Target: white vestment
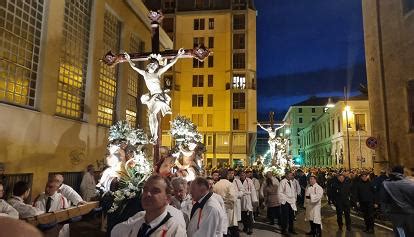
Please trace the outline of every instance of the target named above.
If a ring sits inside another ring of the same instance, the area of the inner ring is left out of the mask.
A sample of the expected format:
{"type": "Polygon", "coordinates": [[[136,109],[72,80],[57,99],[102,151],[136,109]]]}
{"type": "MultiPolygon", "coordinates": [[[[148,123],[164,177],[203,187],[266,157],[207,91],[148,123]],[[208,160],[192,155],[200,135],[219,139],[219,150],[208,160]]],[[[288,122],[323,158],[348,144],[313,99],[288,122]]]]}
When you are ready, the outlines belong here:
{"type": "Polygon", "coordinates": [[[0,217],[9,217],[15,219],[19,219],[19,215],[18,211],[5,201],[1,199],[0,200],[0,217]]]}
{"type": "Polygon", "coordinates": [[[296,186],[293,181],[290,181],[290,186],[287,179],[286,178],[280,181],[280,185],[278,190],[278,194],[280,203],[284,205],[284,204],[289,203],[293,210],[296,211],[297,211],[296,202],[297,196],[297,192],[295,186],[296,186]]]}
{"type": "Polygon", "coordinates": [[[305,217],[305,221],[312,221],[316,224],[322,224],[321,217],[321,200],[323,196],[323,188],[316,183],[312,186],[308,185],[306,188],[305,193],[305,200],[304,205],[306,209],[305,217]]]}
{"type": "Polygon", "coordinates": [[[237,192],[233,184],[229,181],[225,179],[222,179],[215,183],[213,187],[213,191],[222,197],[224,204],[228,222],[228,227],[234,226],[238,226],[238,216],[236,211],[235,211],[237,199],[236,192],[237,192]]]}
{"type": "Polygon", "coordinates": [[[91,199],[97,195],[96,184],[94,176],[88,172],[85,172],[85,173],[83,176],[80,186],[80,190],[82,197],[82,199],[86,201],[90,201],[91,199]]]}
{"type": "Polygon", "coordinates": [[[72,204],[76,206],[79,202],[83,201],[82,197],[71,187],[65,184],[63,184],[59,187],[59,191],[70,203],[68,204],[72,204]]]}
{"type": "MultiPolygon", "coordinates": [[[[203,208],[198,208],[194,213],[191,219],[187,228],[187,233],[189,237],[222,237],[223,233],[222,232],[222,226],[223,220],[220,211],[221,207],[219,203],[216,198],[210,197],[205,204],[203,208]]],[[[202,202],[203,197],[202,199],[198,201],[202,202]]]]}
{"type": "Polygon", "coordinates": [[[244,193],[244,187],[240,180],[236,178],[234,178],[233,183],[234,188],[236,192],[237,202],[236,200],[235,208],[234,210],[237,216],[237,221],[241,221],[241,198],[243,197],[244,193]]]}
{"type": "Polygon", "coordinates": [[[190,194],[187,194],[183,201],[181,203],[177,198],[173,197],[172,197],[170,205],[171,205],[182,212],[184,217],[185,223],[188,224],[190,218],[191,210],[193,205],[192,203],[192,199],[190,194]]]}
{"type": "MultiPolygon", "coordinates": [[[[145,215],[146,211],[141,211],[131,217],[126,221],[118,224],[112,229],[111,233],[111,237],[136,237],[142,225],[145,221],[145,215]]],[[[187,235],[184,227],[180,224],[172,217],[166,222],[166,223],[162,225],[155,231],[149,237],[186,237],[187,235]]],[[[155,219],[150,223],[148,223],[152,229],[161,223],[167,215],[168,212],[166,207],[166,209],[160,216],[155,219]]]]}
{"type": "Polygon", "coordinates": [[[250,178],[246,178],[242,183],[244,188],[244,194],[242,198],[241,199],[241,210],[244,211],[253,211],[253,203],[258,201],[255,188],[253,182],[250,178]]]}
{"type": "Polygon", "coordinates": [[[38,208],[34,207],[31,205],[24,203],[23,199],[17,196],[12,196],[8,201],[8,202],[12,207],[16,209],[19,214],[19,217],[22,219],[39,215],[44,213],[44,211],[43,211],[38,208]]]}
{"type": "Polygon", "coordinates": [[[219,203],[221,207],[220,209],[220,213],[223,221],[220,223],[222,232],[223,235],[227,235],[227,230],[229,226],[229,224],[228,219],[224,202],[223,198],[219,195],[215,193],[213,193],[212,198],[215,198],[219,203]]]}

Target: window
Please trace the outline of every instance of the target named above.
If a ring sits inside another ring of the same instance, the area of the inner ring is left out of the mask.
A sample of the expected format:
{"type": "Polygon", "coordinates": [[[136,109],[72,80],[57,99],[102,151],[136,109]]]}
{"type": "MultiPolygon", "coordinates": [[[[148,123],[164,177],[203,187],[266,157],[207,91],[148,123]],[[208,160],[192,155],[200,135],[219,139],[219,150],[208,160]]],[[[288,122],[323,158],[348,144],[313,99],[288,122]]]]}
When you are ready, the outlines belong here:
{"type": "MultiPolygon", "coordinates": [[[[301,143],[300,138],[298,138],[297,144],[300,145],[301,143]]],[[[299,154],[299,151],[298,152],[299,154]]]]}
{"type": "Polygon", "coordinates": [[[214,29],[214,18],[209,18],[209,29],[214,29]]]}
{"type": "Polygon", "coordinates": [[[43,1],[8,1],[2,0],[0,6],[0,31],[1,36],[0,46],[1,50],[0,63],[0,100],[11,103],[30,107],[34,107],[35,101],[35,95],[40,43],[41,33],[41,29],[43,18],[43,1]],[[6,2],[8,6],[6,9],[6,2]]]}
{"type": "Polygon", "coordinates": [[[303,118],[301,117],[300,116],[298,122],[301,123],[303,123],[303,118]]]}
{"type": "Polygon", "coordinates": [[[244,69],[245,67],[245,53],[233,53],[233,68],[236,69],[244,69]]]}
{"type": "Polygon", "coordinates": [[[87,68],[90,22],[91,6],[89,1],[85,1],[77,3],[70,1],[65,1],[63,36],[63,42],[61,50],[59,72],[58,81],[57,96],[56,113],[65,117],[80,119],[83,117],[85,93],[85,87],[87,68]]]}
{"type": "Polygon", "coordinates": [[[245,130],[246,124],[246,117],[244,112],[234,112],[233,115],[233,130],[245,130]]]}
{"type": "Polygon", "coordinates": [[[212,146],[213,144],[213,136],[211,135],[206,135],[206,146],[212,146]]]}
{"type": "Polygon", "coordinates": [[[246,135],[244,134],[233,134],[233,141],[232,145],[235,146],[246,146],[246,135]]]}
{"type": "Polygon", "coordinates": [[[314,108],[312,108],[312,113],[315,113],[316,111],[316,109],[314,108]]]}
{"type": "Polygon", "coordinates": [[[407,96],[408,101],[407,105],[408,105],[409,125],[409,128],[411,132],[414,132],[414,80],[410,80],[408,81],[407,90],[407,96]]]}
{"type": "Polygon", "coordinates": [[[193,58],[193,68],[203,68],[204,66],[204,62],[197,60],[199,59],[193,58]]]}
{"type": "Polygon", "coordinates": [[[192,95],[192,107],[203,107],[203,95],[192,95]]]}
{"type": "Polygon", "coordinates": [[[302,113],[303,112],[302,108],[298,108],[298,113],[302,113]]]}
{"type": "Polygon", "coordinates": [[[316,121],[316,117],[312,117],[311,120],[312,121],[316,121]]]}
{"type": "MultiPolygon", "coordinates": [[[[138,87],[139,75],[133,69],[129,67],[128,72],[128,83],[127,92],[128,94],[126,108],[126,120],[132,128],[137,126],[138,100],[138,87]]],[[[139,39],[137,35],[131,33],[130,40],[130,52],[142,52],[144,47],[143,46],[144,42],[139,39]]],[[[164,79],[165,81],[165,76],[164,79]]]]}
{"type": "Polygon", "coordinates": [[[203,114],[192,114],[192,121],[196,126],[201,127],[203,126],[203,114]]]}
{"type": "Polygon", "coordinates": [[[194,0],[194,6],[197,10],[197,8],[200,8],[198,9],[203,8],[204,4],[204,1],[202,0],[194,0]]]}
{"type": "Polygon", "coordinates": [[[414,0],[402,0],[403,12],[404,16],[405,15],[413,11],[414,9],[414,0]]]}
{"type": "Polygon", "coordinates": [[[337,131],[338,133],[341,132],[341,128],[340,119],[338,116],[337,121],[337,131]]]}
{"type": "Polygon", "coordinates": [[[162,27],[167,33],[171,33],[174,32],[174,18],[170,17],[168,18],[164,18],[162,22],[162,27]]]}
{"type": "Polygon", "coordinates": [[[192,86],[195,87],[203,87],[204,85],[204,76],[202,75],[193,75],[193,79],[192,86]]]}
{"type": "Polygon", "coordinates": [[[233,93],[233,109],[245,109],[245,93],[233,93]]]}
{"type": "Polygon", "coordinates": [[[245,79],[245,75],[243,74],[234,74],[233,77],[233,88],[238,89],[245,89],[246,85],[245,79]]]}
{"type": "MultiPolygon", "coordinates": [[[[116,93],[118,73],[118,67],[109,67],[101,63],[100,72],[99,86],[98,113],[98,124],[109,126],[111,125],[114,117],[116,93]]],[[[106,10],[104,14],[103,47],[102,55],[111,50],[117,52],[120,50],[120,42],[121,22],[112,14],[107,10],[106,10]]]]}
{"type": "Polygon", "coordinates": [[[194,37],[193,40],[193,47],[204,46],[205,43],[203,42],[205,42],[204,37],[194,37]]]}
{"type": "Polygon", "coordinates": [[[214,56],[210,55],[212,56],[208,56],[208,66],[209,68],[214,67],[214,56]]]}
{"type": "Polygon", "coordinates": [[[237,118],[233,118],[233,130],[239,130],[239,119],[237,118]]]}
{"type": "Polygon", "coordinates": [[[167,10],[171,10],[175,9],[175,0],[164,0],[164,8],[167,10]]]}
{"type": "Polygon", "coordinates": [[[217,146],[228,146],[229,144],[229,135],[227,134],[217,134],[216,137],[216,142],[217,146]]]}
{"type": "Polygon", "coordinates": [[[194,30],[204,30],[205,28],[205,19],[194,19],[194,26],[193,24],[194,30]]]}
{"type": "Polygon", "coordinates": [[[213,107],[213,94],[208,94],[208,102],[207,106],[209,107],[213,107]]]}
{"type": "Polygon", "coordinates": [[[207,127],[213,127],[213,115],[211,114],[207,114],[207,127]]]}
{"type": "Polygon", "coordinates": [[[299,137],[299,132],[303,129],[301,128],[297,128],[297,134],[299,137]]]}
{"type": "Polygon", "coordinates": [[[213,75],[208,75],[208,87],[213,87],[213,75]]]}
{"type": "Polygon", "coordinates": [[[214,48],[214,37],[209,37],[208,40],[208,48],[211,48],[209,49],[214,48]]]}
{"type": "Polygon", "coordinates": [[[245,34],[243,33],[239,33],[241,34],[234,34],[233,37],[233,49],[245,49],[245,34]]]}
{"type": "Polygon", "coordinates": [[[359,131],[366,131],[365,118],[365,114],[355,114],[355,118],[356,130],[359,131]]]}
{"type": "Polygon", "coordinates": [[[235,14],[237,15],[233,15],[233,29],[236,30],[240,30],[245,29],[245,15],[243,14],[235,14]]]}

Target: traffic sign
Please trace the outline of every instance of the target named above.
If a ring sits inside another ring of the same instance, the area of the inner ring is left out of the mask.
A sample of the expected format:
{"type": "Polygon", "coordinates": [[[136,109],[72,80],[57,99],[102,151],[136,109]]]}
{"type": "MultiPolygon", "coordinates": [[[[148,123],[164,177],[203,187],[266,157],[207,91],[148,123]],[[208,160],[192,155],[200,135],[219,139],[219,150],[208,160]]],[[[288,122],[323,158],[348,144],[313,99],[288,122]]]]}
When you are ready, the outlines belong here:
{"type": "Polygon", "coordinates": [[[370,137],[366,139],[366,143],[367,147],[371,149],[375,149],[377,148],[379,143],[377,139],[374,137],[370,137]]]}

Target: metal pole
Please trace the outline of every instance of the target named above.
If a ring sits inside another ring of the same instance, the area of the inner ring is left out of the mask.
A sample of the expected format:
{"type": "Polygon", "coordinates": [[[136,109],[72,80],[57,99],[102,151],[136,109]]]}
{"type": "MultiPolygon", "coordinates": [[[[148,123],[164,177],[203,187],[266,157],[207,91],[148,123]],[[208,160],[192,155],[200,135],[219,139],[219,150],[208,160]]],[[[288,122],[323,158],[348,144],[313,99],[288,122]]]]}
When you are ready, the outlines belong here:
{"type": "Polygon", "coordinates": [[[349,128],[348,123],[349,125],[348,118],[347,102],[348,100],[347,92],[347,87],[344,87],[345,99],[345,104],[346,122],[346,126],[347,144],[347,151],[348,165],[349,171],[351,168],[350,151],[350,145],[349,132],[349,128]]]}
{"type": "Polygon", "coordinates": [[[359,145],[359,149],[360,163],[361,169],[363,165],[362,162],[363,164],[362,156],[361,143],[361,139],[360,130],[356,131],[358,132],[359,145]]]}

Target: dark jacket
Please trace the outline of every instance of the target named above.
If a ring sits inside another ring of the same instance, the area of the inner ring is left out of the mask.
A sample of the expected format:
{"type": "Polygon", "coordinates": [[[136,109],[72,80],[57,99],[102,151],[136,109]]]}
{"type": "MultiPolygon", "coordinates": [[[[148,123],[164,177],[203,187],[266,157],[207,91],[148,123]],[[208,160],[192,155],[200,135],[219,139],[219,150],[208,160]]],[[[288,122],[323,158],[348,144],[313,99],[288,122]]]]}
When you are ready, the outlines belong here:
{"type": "Polygon", "coordinates": [[[378,203],[378,199],[376,198],[374,185],[372,184],[374,183],[368,180],[365,182],[361,180],[355,184],[355,186],[353,196],[355,202],[361,202],[359,203],[365,202],[374,203],[378,203]]]}
{"type": "Polygon", "coordinates": [[[332,200],[336,206],[346,206],[350,207],[351,203],[351,184],[349,179],[345,179],[342,183],[337,180],[333,181],[330,190],[330,195],[328,196],[332,197],[332,200]]]}

